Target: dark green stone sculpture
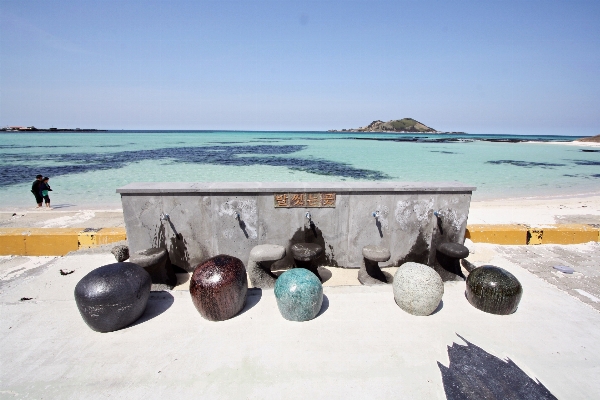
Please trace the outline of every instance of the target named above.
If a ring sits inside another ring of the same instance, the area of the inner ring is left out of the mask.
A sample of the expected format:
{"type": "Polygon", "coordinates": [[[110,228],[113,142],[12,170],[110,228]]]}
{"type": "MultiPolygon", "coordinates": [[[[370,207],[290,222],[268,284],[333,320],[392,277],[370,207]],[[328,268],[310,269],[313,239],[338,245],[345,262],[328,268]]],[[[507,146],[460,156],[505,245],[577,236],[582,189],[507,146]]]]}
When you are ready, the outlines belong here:
{"type": "Polygon", "coordinates": [[[466,282],[466,296],[469,302],[476,308],[488,313],[503,315],[511,314],[516,311],[522,296],[523,290],[521,285],[517,278],[509,272],[501,268],[488,265],[474,269],[469,275],[466,282]]]}

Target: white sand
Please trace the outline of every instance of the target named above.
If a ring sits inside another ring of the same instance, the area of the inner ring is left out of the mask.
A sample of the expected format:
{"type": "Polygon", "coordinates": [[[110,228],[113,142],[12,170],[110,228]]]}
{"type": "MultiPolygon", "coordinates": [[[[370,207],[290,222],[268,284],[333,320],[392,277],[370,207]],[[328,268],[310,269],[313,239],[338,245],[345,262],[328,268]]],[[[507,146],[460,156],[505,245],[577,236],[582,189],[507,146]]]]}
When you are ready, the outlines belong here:
{"type": "Polygon", "coordinates": [[[533,225],[563,223],[577,223],[600,224],[600,193],[565,196],[532,197],[471,202],[468,224],[526,224],[533,225]]]}

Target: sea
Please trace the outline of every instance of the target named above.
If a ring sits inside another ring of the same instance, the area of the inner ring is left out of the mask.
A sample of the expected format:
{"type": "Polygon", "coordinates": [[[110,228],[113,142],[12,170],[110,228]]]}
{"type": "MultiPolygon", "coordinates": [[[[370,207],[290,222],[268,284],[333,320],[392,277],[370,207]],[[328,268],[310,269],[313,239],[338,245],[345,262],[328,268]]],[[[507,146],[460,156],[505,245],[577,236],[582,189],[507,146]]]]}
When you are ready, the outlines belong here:
{"type": "Polygon", "coordinates": [[[37,173],[50,177],[52,207],[56,209],[118,209],[121,205],[116,189],[132,182],[284,182],[296,181],[309,182],[373,181],[433,182],[456,181],[477,187],[472,200],[573,195],[600,192],[600,148],[567,145],[579,136],[442,134],[329,132],[187,131],[104,131],[96,132],[0,132],[0,209],[35,208],[35,200],[29,189],[37,173]]]}

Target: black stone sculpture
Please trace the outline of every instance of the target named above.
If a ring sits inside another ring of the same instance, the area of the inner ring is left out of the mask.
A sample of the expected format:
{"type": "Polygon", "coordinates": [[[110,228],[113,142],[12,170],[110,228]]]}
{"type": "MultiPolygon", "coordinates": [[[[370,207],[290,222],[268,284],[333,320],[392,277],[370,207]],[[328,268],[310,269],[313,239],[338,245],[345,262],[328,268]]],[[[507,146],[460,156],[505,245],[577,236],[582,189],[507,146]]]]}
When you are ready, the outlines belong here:
{"type": "Polygon", "coordinates": [[[438,362],[438,366],[441,372],[445,394],[448,400],[512,399],[517,400],[548,400],[557,398],[541,383],[531,378],[510,359],[504,360],[490,354],[481,348],[467,341],[458,335],[468,345],[459,345],[455,343],[448,347],[449,364],[448,368],[438,362]]]}
{"type": "Polygon", "coordinates": [[[488,313],[503,315],[507,315],[516,311],[522,296],[523,290],[521,285],[517,278],[509,272],[501,268],[489,265],[476,268],[469,274],[466,284],[466,297],[471,304],[478,309],[488,313]]]}
{"type": "Polygon", "coordinates": [[[148,273],[138,265],[128,262],[121,262],[102,266],[90,272],[77,283],[74,293],[76,304],[83,319],[90,328],[99,332],[111,332],[122,328],[136,321],[143,313],[146,307],[150,293],[151,279],[148,273]]]}
{"type": "Polygon", "coordinates": [[[451,243],[447,242],[439,245],[436,250],[436,259],[437,263],[435,264],[434,268],[440,275],[443,281],[465,280],[465,276],[462,272],[460,265],[460,260],[469,256],[469,251],[467,247],[458,243],[451,243]]]}
{"type": "Polygon", "coordinates": [[[218,255],[206,261],[198,266],[192,275],[190,283],[190,293],[193,302],[198,311],[205,319],[213,321],[221,321],[231,318],[241,311],[244,306],[248,289],[246,270],[242,261],[237,258],[226,255],[218,255]]]}
{"type": "Polygon", "coordinates": [[[295,261],[297,268],[304,268],[314,273],[318,277],[321,282],[323,281],[318,272],[318,266],[313,262],[317,259],[323,254],[323,247],[315,243],[297,243],[291,246],[291,253],[295,261]]]}
{"type": "Polygon", "coordinates": [[[144,268],[150,275],[152,282],[152,291],[170,290],[177,284],[177,278],[173,267],[170,261],[168,252],[162,248],[151,248],[136,252],[131,256],[130,261],[144,268]]]}
{"type": "Polygon", "coordinates": [[[383,272],[379,266],[378,262],[386,262],[391,258],[391,254],[388,248],[374,245],[369,245],[362,248],[363,262],[358,273],[358,279],[361,284],[366,285],[373,285],[391,283],[393,282],[393,276],[387,272],[383,272]]]}

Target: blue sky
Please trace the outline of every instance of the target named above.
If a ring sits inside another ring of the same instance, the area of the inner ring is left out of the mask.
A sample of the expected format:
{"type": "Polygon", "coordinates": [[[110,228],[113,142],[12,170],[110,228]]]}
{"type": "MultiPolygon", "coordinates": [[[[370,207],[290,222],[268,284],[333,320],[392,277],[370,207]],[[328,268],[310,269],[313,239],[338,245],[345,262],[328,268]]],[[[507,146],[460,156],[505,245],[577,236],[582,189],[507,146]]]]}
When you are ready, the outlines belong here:
{"type": "Polygon", "coordinates": [[[0,125],[34,125],[38,127],[129,129],[327,130],[364,126],[372,121],[411,117],[440,130],[487,133],[600,135],[600,1],[311,1],[160,1],[96,0],[58,1],[0,0],[0,125]]]}

